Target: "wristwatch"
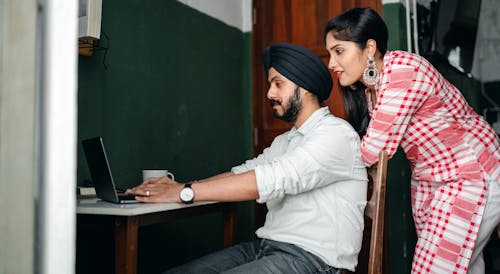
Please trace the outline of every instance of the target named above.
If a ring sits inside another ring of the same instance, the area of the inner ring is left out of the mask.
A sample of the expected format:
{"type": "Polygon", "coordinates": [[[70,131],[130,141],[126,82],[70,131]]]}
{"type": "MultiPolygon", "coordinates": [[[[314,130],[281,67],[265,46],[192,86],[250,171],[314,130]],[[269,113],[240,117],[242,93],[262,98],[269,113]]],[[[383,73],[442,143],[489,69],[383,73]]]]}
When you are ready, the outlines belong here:
{"type": "Polygon", "coordinates": [[[187,183],[180,192],[179,196],[181,201],[185,204],[189,204],[193,203],[194,197],[194,191],[191,187],[191,183],[187,183]]]}

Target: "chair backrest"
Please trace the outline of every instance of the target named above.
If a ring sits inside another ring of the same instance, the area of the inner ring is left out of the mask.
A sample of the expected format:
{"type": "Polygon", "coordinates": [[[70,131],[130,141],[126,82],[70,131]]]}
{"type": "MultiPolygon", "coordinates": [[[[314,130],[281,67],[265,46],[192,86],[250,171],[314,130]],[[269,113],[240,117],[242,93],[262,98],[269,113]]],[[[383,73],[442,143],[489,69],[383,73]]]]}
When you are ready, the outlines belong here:
{"type": "Polygon", "coordinates": [[[372,219],[368,268],[368,274],[382,274],[383,259],[384,228],[385,212],[386,184],[387,166],[388,158],[386,150],[382,150],[379,154],[379,159],[378,164],[373,166],[368,169],[368,173],[371,178],[372,186],[372,193],[365,209],[365,215],[372,219]]]}
{"type": "MultiPolygon", "coordinates": [[[[379,274],[383,273],[383,259],[385,208],[386,186],[386,179],[388,159],[387,152],[383,149],[379,154],[379,160],[377,164],[368,169],[369,180],[368,189],[368,201],[365,210],[365,228],[363,232],[363,237],[362,246],[358,258],[358,264],[356,268],[355,274],[379,274]]],[[[340,273],[345,274],[354,273],[343,269],[340,273]]]]}

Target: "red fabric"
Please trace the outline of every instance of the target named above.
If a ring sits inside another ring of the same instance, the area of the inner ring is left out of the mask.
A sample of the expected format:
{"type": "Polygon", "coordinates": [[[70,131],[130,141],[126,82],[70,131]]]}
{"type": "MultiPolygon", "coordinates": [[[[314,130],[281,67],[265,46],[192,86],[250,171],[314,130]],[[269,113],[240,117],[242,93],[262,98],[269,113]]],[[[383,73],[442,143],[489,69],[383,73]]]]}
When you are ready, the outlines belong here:
{"type": "Polygon", "coordinates": [[[418,238],[413,263],[412,273],[466,273],[486,202],[486,180],[500,180],[500,148],[497,136],[488,124],[467,103],[459,91],[439,74],[437,70],[422,57],[402,51],[386,52],[378,85],[376,105],[372,110],[368,90],[367,97],[371,119],[367,132],[362,141],[362,151],[363,159],[368,166],[374,164],[378,158],[378,152],[382,149],[387,150],[390,157],[396,152],[398,146],[403,147],[412,169],[412,205],[418,238]]]}

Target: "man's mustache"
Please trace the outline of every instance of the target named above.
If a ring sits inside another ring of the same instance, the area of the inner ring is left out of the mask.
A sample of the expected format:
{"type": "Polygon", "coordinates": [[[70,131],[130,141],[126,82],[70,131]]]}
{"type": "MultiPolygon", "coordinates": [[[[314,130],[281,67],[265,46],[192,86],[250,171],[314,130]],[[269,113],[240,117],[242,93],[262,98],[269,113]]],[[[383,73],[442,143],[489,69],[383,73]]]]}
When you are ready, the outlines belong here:
{"type": "Polygon", "coordinates": [[[280,105],[282,105],[281,101],[272,99],[270,99],[269,102],[271,106],[280,105]]]}

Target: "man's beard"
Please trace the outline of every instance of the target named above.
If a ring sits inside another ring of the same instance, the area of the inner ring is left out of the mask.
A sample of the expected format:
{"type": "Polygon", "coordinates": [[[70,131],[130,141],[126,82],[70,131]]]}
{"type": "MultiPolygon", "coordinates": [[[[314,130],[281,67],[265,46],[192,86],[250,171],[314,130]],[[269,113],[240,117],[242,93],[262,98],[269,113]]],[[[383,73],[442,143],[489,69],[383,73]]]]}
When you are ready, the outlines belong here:
{"type": "MultiPolygon", "coordinates": [[[[298,86],[294,91],[294,95],[289,98],[287,103],[288,107],[282,115],[279,115],[277,110],[274,110],[274,116],[277,118],[286,122],[294,123],[296,120],[299,113],[302,108],[302,103],[300,94],[298,86]]],[[[278,105],[282,105],[282,102],[275,100],[270,100],[270,102],[271,106],[278,105]]]]}

